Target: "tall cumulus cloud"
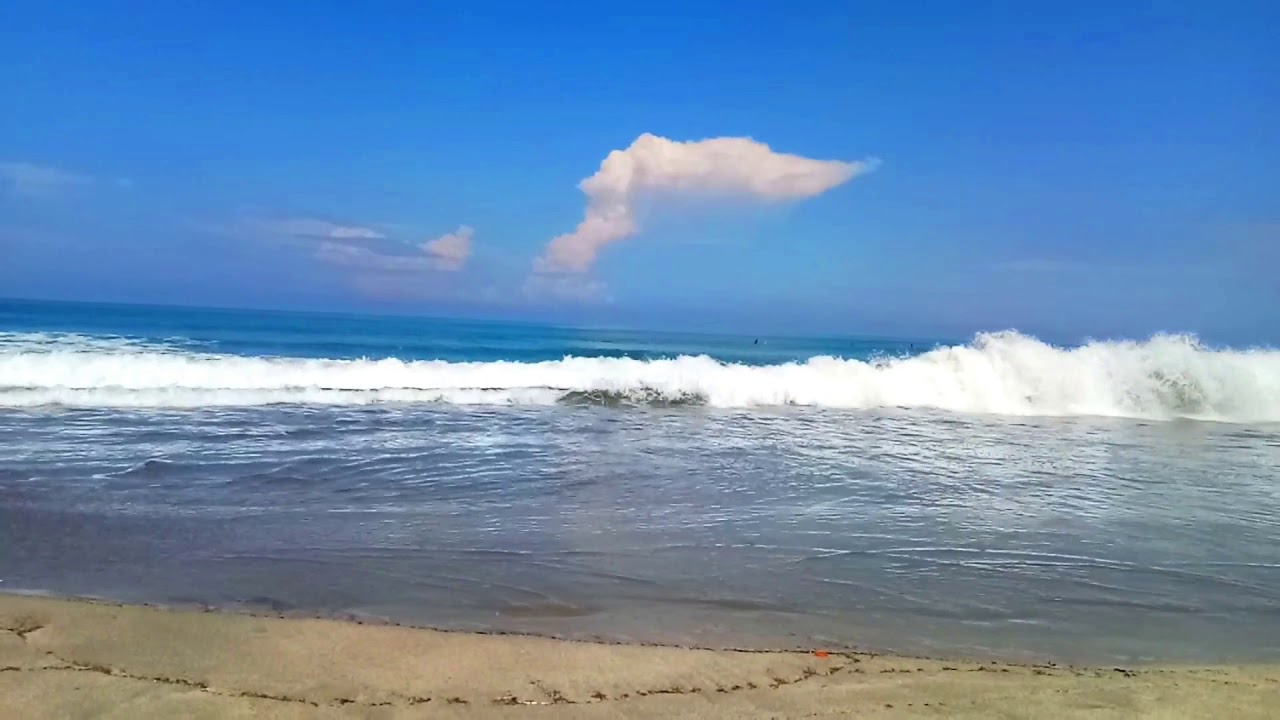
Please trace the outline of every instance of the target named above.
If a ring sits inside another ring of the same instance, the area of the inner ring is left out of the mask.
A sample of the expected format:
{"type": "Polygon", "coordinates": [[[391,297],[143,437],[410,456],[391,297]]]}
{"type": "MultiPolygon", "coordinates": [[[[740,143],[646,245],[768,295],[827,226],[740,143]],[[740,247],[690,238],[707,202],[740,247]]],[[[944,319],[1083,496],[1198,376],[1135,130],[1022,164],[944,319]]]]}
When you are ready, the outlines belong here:
{"type": "Polygon", "coordinates": [[[727,137],[681,142],[645,133],[625,149],[610,152],[594,175],[583,180],[579,186],[588,199],[585,217],[574,231],[556,237],[548,244],[533,266],[537,273],[585,273],[593,266],[600,251],[606,246],[637,234],[640,230],[635,208],[637,199],[649,195],[673,194],[747,198],[765,202],[795,200],[817,196],[874,168],[875,161],[854,161],[819,160],[773,151],[768,145],[744,137],[727,137]]]}

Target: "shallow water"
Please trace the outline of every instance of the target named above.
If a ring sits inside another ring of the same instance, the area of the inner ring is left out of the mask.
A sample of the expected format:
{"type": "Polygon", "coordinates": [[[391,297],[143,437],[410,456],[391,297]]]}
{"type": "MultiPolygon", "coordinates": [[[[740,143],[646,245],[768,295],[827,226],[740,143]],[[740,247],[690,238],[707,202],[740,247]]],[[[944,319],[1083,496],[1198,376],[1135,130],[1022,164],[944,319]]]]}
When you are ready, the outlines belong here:
{"type": "MultiPolygon", "coordinates": [[[[510,630],[652,642],[791,647],[850,646],[912,653],[1036,658],[1075,662],[1280,660],[1280,424],[1161,418],[979,414],[929,408],[610,403],[428,401],[164,404],[167,387],[111,387],[67,358],[137,364],[139,353],[190,354],[196,344],[205,364],[235,357],[280,357],[263,348],[222,348],[216,327],[142,332],[117,318],[68,320],[51,329],[76,336],[32,335],[41,319],[24,306],[0,350],[0,373],[18,355],[61,375],[34,389],[62,402],[0,404],[0,589],[103,596],[122,600],[263,607],[294,612],[357,613],[440,627],[510,630]],[[146,407],[103,400],[147,392],[146,407]]],[[[653,352],[614,337],[615,358],[653,352]]],[[[740,362],[769,367],[739,338],[740,362]]],[[[910,349],[864,341],[881,354],[910,349]]],[[[456,330],[430,328],[461,346],[456,330]]],[[[552,358],[558,341],[543,339],[552,358]]]]}

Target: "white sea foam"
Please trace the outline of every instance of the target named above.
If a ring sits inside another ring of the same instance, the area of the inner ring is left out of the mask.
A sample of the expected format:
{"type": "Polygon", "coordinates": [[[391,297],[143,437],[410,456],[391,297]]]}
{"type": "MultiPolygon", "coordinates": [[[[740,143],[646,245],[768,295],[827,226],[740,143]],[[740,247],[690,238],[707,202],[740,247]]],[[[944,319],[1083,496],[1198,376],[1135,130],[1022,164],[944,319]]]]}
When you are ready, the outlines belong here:
{"type": "Polygon", "coordinates": [[[1013,331],[978,335],[971,344],[940,348],[915,357],[869,362],[826,357],[770,366],[730,365],[702,355],[658,360],[576,357],[537,363],[264,358],[196,353],[174,346],[151,346],[121,341],[10,335],[0,343],[0,406],[188,407],[277,404],[350,404],[436,402],[463,404],[549,404],[568,399],[697,402],[723,407],[797,405],[843,408],[907,407],[1008,415],[1089,415],[1167,419],[1186,417],[1242,422],[1280,422],[1280,351],[1210,349],[1188,335],[1159,335],[1144,341],[1092,342],[1075,348],[1058,348],[1013,331]]]}

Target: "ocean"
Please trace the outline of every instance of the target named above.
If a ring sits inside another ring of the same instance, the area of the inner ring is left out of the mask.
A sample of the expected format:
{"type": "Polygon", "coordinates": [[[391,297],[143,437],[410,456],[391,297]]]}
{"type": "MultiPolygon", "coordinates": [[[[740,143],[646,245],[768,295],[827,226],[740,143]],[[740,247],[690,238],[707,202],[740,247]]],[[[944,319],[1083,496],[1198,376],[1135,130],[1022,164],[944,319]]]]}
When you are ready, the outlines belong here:
{"type": "Polygon", "coordinates": [[[726,647],[851,647],[904,653],[1085,663],[1280,661],[1280,350],[1211,348],[1179,334],[1060,348],[1012,331],[954,341],[701,335],[404,318],[0,301],[0,591],[98,597],[124,601],[376,618],[443,628],[726,647]]]}

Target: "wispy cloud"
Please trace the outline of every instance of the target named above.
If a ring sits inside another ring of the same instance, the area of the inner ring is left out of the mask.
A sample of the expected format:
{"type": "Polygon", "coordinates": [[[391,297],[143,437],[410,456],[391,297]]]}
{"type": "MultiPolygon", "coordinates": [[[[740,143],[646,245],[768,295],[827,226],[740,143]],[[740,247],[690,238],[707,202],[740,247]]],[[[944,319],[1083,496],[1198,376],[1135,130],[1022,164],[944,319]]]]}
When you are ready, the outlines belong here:
{"type": "Polygon", "coordinates": [[[323,241],[317,246],[315,257],[325,263],[368,273],[402,273],[453,272],[463,269],[470,255],[470,248],[474,230],[467,226],[460,226],[457,230],[413,246],[394,244],[386,248],[377,248],[334,240],[323,241]]]}
{"type": "Polygon", "coordinates": [[[397,254],[377,252],[367,247],[342,243],[325,241],[316,248],[315,258],[330,265],[345,267],[357,270],[379,272],[422,272],[435,269],[434,259],[418,254],[397,254]]]}
{"type": "Polygon", "coordinates": [[[8,192],[28,198],[46,198],[74,188],[91,184],[94,180],[91,176],[54,167],[21,161],[0,162],[0,182],[8,192]]]}
{"type": "Polygon", "coordinates": [[[249,216],[225,225],[201,225],[206,232],[250,239],[276,241],[296,245],[310,250],[314,258],[328,265],[346,268],[366,276],[436,272],[454,272],[463,269],[470,257],[474,229],[463,224],[453,231],[424,241],[417,242],[386,234],[384,228],[393,226],[340,222],[313,216],[298,216],[267,218],[249,216]]]}
{"type": "Polygon", "coordinates": [[[265,220],[259,219],[246,221],[249,227],[264,234],[285,237],[318,240],[377,240],[386,238],[385,234],[378,230],[370,227],[338,223],[327,220],[309,217],[293,217],[289,218],[265,220]]]}
{"type": "Polygon", "coordinates": [[[464,225],[451,232],[417,244],[405,243],[393,240],[357,243],[325,240],[316,245],[315,258],[324,263],[346,270],[347,280],[355,291],[368,298],[389,302],[458,301],[490,301],[477,295],[474,278],[461,279],[457,276],[469,260],[474,230],[464,225]]]}
{"type": "Polygon", "coordinates": [[[463,225],[454,231],[423,243],[421,248],[426,255],[436,262],[439,269],[454,271],[459,270],[464,266],[470,255],[471,249],[471,241],[474,234],[473,228],[463,225]]]}
{"type": "Polygon", "coordinates": [[[583,180],[579,186],[589,199],[584,218],[575,230],[552,239],[535,263],[536,273],[585,273],[591,269],[600,251],[606,246],[636,234],[641,230],[634,206],[638,198],[651,194],[712,197],[741,197],[765,202],[803,199],[816,196],[875,168],[876,160],[853,162],[814,159],[773,151],[768,145],[743,137],[723,137],[685,143],[645,133],[625,149],[610,152],[594,175],[583,180]]]}

